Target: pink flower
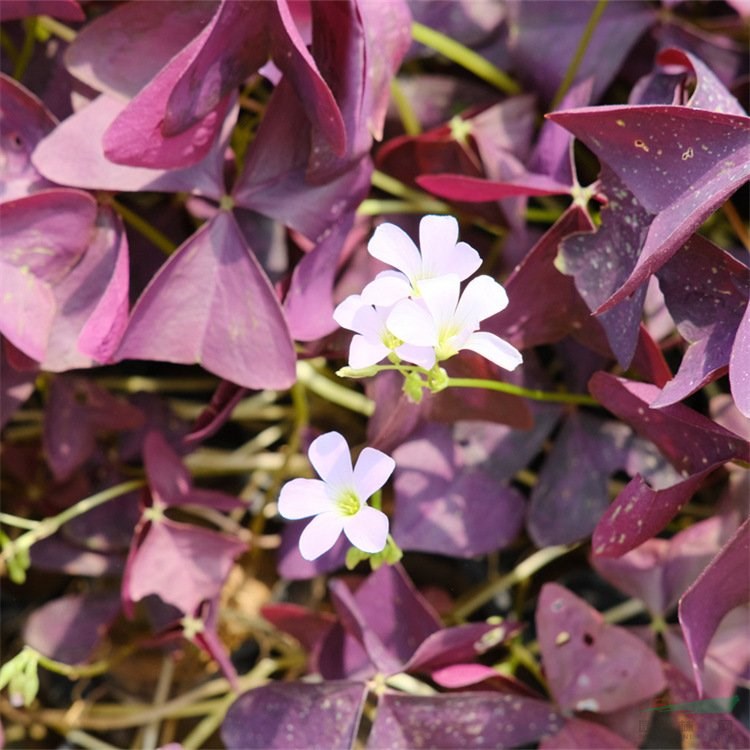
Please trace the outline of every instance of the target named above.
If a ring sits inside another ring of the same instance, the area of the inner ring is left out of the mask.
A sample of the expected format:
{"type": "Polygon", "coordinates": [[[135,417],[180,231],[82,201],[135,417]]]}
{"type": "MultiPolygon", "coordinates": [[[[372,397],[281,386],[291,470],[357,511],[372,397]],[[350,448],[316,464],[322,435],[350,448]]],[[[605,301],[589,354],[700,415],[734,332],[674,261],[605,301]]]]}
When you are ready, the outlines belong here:
{"type": "Polygon", "coordinates": [[[299,542],[301,556],[312,561],[332,548],[342,531],[353,545],[366,553],[376,553],[385,549],[389,526],[388,518],[383,512],[367,505],[367,500],[386,483],[396,465],[393,459],[380,451],[367,447],[359,455],[356,465],[352,468],[350,449],[342,435],[337,432],[329,432],[318,437],[311,443],[308,454],[311,463],[321,479],[293,479],[282,487],[278,504],[280,516],[291,520],[313,517],[302,533],[299,542]]]}

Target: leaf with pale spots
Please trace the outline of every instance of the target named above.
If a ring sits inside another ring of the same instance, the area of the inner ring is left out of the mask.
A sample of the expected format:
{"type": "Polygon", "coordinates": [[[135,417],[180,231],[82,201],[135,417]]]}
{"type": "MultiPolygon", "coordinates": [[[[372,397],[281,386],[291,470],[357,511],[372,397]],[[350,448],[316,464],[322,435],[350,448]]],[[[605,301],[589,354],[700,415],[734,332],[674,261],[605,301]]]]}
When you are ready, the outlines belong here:
{"type": "Polygon", "coordinates": [[[548,583],[542,588],[536,610],[536,623],[544,670],[551,692],[562,711],[586,711],[594,713],[609,713],[632,705],[656,695],[663,690],[666,684],[658,657],[644,642],[621,627],[606,624],[600,613],[565,588],[555,583],[548,583]]]}

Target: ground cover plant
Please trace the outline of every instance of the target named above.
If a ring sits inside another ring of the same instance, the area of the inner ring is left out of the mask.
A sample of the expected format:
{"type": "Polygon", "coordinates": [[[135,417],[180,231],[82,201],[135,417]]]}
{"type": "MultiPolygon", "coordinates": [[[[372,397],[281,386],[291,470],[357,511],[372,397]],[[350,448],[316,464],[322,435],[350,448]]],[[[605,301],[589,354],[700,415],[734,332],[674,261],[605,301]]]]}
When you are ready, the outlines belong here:
{"type": "Polygon", "coordinates": [[[747,222],[750,139],[746,1],[225,0],[196,1],[2,0],[0,4],[0,325],[2,439],[0,722],[4,747],[153,748],[747,748],[749,683],[750,245],[747,222]]]}

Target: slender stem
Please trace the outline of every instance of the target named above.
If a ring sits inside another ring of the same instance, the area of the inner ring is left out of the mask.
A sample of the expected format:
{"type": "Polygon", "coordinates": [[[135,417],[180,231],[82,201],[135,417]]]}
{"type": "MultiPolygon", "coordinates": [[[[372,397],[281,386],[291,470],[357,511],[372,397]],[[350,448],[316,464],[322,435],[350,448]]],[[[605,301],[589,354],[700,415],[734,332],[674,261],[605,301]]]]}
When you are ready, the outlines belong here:
{"type": "Polygon", "coordinates": [[[515,95],[521,93],[521,88],[518,83],[505,73],[487,60],[450,37],[417,22],[412,22],[412,39],[432,49],[509,95],[515,95]]]}
{"type": "Polygon", "coordinates": [[[645,603],[639,599],[633,598],[621,603],[613,607],[602,613],[604,621],[611,624],[627,620],[645,611],[645,603]]]}
{"type": "Polygon", "coordinates": [[[31,17],[24,21],[25,35],[21,48],[13,69],[13,78],[20,80],[26,71],[33,55],[36,43],[37,18],[31,17]]]}
{"type": "Polygon", "coordinates": [[[425,197],[419,204],[407,201],[393,200],[365,199],[359,206],[357,210],[358,214],[364,216],[379,216],[385,214],[420,214],[429,213],[434,214],[449,213],[442,202],[425,197]]]}
{"type": "Polygon", "coordinates": [[[12,527],[25,529],[29,530],[34,529],[39,525],[40,521],[31,520],[15,516],[4,512],[0,512],[0,522],[12,527]]]}
{"type": "Polygon", "coordinates": [[[177,245],[173,242],[164,234],[136,213],[118,201],[113,198],[108,201],[111,206],[122,218],[126,223],[154,244],[159,249],[169,256],[176,249],[177,245]]]}
{"type": "Polygon", "coordinates": [[[297,364],[297,379],[306,386],[309,390],[327,401],[368,417],[374,413],[374,402],[363,394],[345,387],[319,373],[309,362],[300,360],[297,364]]]}
{"type": "Polygon", "coordinates": [[[23,534],[6,547],[0,555],[0,561],[4,562],[18,551],[30,549],[32,545],[41,540],[53,535],[68,521],[85,513],[109,501],[145,486],[145,480],[139,479],[125,482],[114,486],[86,498],[55,516],[49,517],[40,522],[36,527],[23,534]]]}
{"type": "Polygon", "coordinates": [[[103,741],[87,733],[80,730],[73,730],[64,735],[66,740],[74,746],[78,746],[87,750],[118,750],[118,747],[103,741]]]}
{"type": "Polygon", "coordinates": [[[597,4],[588,20],[580,39],[575,53],[569,64],[564,77],[550,104],[550,110],[554,110],[557,108],[572,84],[583,60],[594,32],[605,9],[609,0],[598,0],[597,4]]]}
{"type": "Polygon", "coordinates": [[[422,191],[409,187],[402,182],[378,170],[374,170],[371,178],[373,187],[374,187],[395,196],[411,202],[417,206],[423,207],[428,206],[432,212],[450,214],[454,212],[451,206],[447,203],[433,198],[426,193],[422,191]]]}
{"type": "MultiPolygon", "coordinates": [[[[154,694],[153,705],[163,705],[168,699],[171,686],[174,674],[174,660],[171,655],[164,655],[162,662],[162,667],[159,676],[154,694]]],[[[140,746],[144,750],[155,750],[159,743],[159,737],[162,718],[157,717],[144,726],[140,746]]]]}
{"type": "Polygon", "coordinates": [[[475,591],[459,599],[450,615],[451,622],[463,622],[471,614],[498,594],[531,576],[550,563],[577,548],[579,544],[553,546],[539,550],[518,564],[509,574],[488,582],[475,591]]]}
{"type": "Polygon", "coordinates": [[[398,81],[394,78],[391,82],[391,96],[399,114],[405,133],[412,136],[419,135],[422,131],[421,125],[418,119],[409,99],[404,93],[402,88],[398,81]]]}
{"type": "Polygon", "coordinates": [[[600,403],[592,397],[584,394],[574,394],[563,392],[557,393],[525,388],[504,382],[485,379],[463,378],[455,378],[449,377],[447,381],[447,387],[483,388],[506,393],[539,401],[583,405],[596,406],[600,403]]]}
{"type": "Polygon", "coordinates": [[[77,35],[76,31],[65,25],[53,18],[45,15],[40,15],[37,19],[38,24],[45,30],[55,35],[64,41],[70,43],[74,41],[77,35]]]}

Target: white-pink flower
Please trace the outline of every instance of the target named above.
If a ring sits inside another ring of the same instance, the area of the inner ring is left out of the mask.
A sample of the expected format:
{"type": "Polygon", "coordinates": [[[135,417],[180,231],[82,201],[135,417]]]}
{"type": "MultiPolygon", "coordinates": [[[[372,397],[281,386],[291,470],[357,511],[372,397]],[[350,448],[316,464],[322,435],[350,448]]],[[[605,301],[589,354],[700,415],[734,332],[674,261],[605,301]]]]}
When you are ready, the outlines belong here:
{"type": "Polygon", "coordinates": [[[431,348],[415,346],[402,342],[387,329],[386,320],[393,306],[377,307],[364,303],[360,295],[350,295],[337,306],[332,316],[341,327],[356,332],[350,344],[349,359],[350,368],[361,369],[376,364],[394,351],[401,359],[428,367],[434,362],[434,353],[431,348]]]}
{"type": "Polygon", "coordinates": [[[313,517],[302,533],[299,542],[300,553],[307,560],[313,560],[331,549],[343,531],[350,542],[362,551],[374,554],[383,550],[387,542],[389,524],[387,516],[382,512],[368,505],[367,500],[385,484],[396,466],[393,459],[380,451],[367,447],[360,453],[356,465],[352,467],[349,445],[339,432],[329,432],[318,437],[311,443],[308,454],[311,463],[321,479],[294,478],[281,489],[278,505],[280,515],[291,520],[313,517]]]}
{"type": "Polygon", "coordinates": [[[481,321],[503,310],[508,304],[507,294],[502,286],[486,274],[472,279],[461,294],[459,277],[450,274],[441,277],[423,281],[420,286],[421,295],[419,300],[409,299],[403,300],[394,306],[387,319],[387,327],[398,338],[414,346],[433,347],[436,361],[446,360],[464,349],[472,350],[507,370],[514,370],[522,361],[522,354],[510,344],[494,334],[478,330],[481,321]]]}
{"type": "Polygon", "coordinates": [[[394,224],[385,223],[378,226],[368,244],[368,253],[398,270],[381,272],[362,291],[362,299],[369,304],[388,306],[408,297],[421,295],[421,282],[447,274],[454,274],[461,280],[466,279],[480,267],[481,259],[477,251],[465,242],[458,242],[458,221],[452,216],[429,215],[422,218],[419,227],[419,250],[405,232],[394,224]]]}

